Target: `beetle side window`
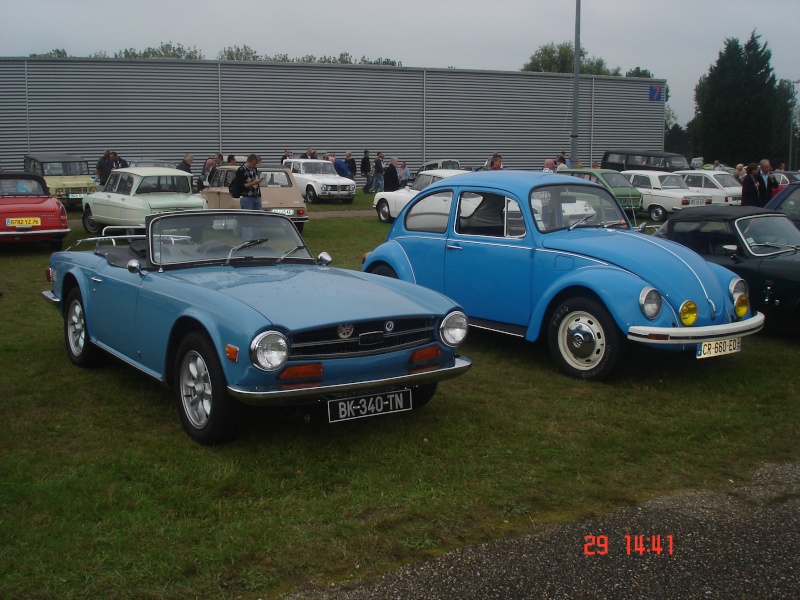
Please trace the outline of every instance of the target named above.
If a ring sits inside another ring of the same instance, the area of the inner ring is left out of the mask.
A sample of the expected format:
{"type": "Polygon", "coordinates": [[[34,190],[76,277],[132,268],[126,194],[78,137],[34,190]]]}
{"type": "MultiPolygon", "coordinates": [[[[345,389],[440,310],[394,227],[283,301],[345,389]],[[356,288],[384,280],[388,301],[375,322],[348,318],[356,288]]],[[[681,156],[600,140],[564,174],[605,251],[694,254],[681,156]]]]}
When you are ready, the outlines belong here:
{"type": "Polygon", "coordinates": [[[518,204],[515,200],[494,193],[485,193],[463,192],[460,197],[458,218],[455,227],[457,233],[467,235],[491,236],[496,237],[515,237],[524,236],[525,230],[524,220],[518,204]]]}
{"type": "Polygon", "coordinates": [[[405,218],[405,225],[407,230],[412,231],[435,233],[446,233],[453,196],[452,191],[442,191],[421,199],[413,204],[408,211],[405,218]]]}

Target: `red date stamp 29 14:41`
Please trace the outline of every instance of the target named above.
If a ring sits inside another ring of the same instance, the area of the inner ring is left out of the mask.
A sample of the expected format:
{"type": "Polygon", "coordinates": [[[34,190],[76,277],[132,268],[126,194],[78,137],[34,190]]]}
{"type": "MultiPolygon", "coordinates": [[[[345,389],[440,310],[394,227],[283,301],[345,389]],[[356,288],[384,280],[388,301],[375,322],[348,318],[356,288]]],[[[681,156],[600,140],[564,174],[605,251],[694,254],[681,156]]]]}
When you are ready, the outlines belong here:
{"type": "MultiPolygon", "coordinates": [[[[624,538],[626,555],[638,555],[652,554],[661,555],[662,553],[666,555],[673,555],[674,547],[674,542],[673,535],[669,535],[663,536],[659,534],[652,535],[625,535],[624,538]]],[[[583,554],[587,556],[601,556],[606,555],[610,552],[608,535],[586,535],[584,538],[584,547],[583,554]]]]}

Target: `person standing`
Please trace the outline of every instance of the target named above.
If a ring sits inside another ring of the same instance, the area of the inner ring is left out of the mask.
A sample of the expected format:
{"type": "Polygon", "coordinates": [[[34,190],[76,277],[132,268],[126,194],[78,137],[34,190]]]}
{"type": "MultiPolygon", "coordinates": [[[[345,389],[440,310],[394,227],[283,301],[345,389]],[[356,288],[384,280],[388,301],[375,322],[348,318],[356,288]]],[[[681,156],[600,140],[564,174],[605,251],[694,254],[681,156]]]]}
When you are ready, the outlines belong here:
{"type": "Polygon", "coordinates": [[[342,159],[337,159],[333,153],[326,158],[333,164],[336,171],[339,176],[349,179],[352,178],[352,174],[346,164],[342,159]]]}
{"type": "Polygon", "coordinates": [[[759,177],[759,168],[757,164],[753,162],[748,164],[744,172],[745,174],[742,180],[742,193],[741,206],[762,206],[759,195],[759,182],[755,177],[759,177]]]}
{"type": "Polygon", "coordinates": [[[544,165],[542,172],[549,173],[554,173],[556,172],[556,168],[555,161],[552,159],[546,159],[544,165]]]}
{"type": "Polygon", "coordinates": [[[400,181],[397,168],[399,163],[398,157],[392,157],[390,164],[385,170],[384,189],[383,191],[390,192],[397,191],[400,187],[400,181]]]}
{"type": "Polygon", "coordinates": [[[126,168],[129,166],[128,162],[124,159],[119,156],[117,152],[111,150],[110,157],[111,165],[111,169],[126,168]]]}
{"type": "Polygon", "coordinates": [[[100,184],[104,186],[112,170],[111,153],[110,149],[105,149],[103,155],[98,160],[96,164],[96,175],[100,184]]]}
{"type": "Polygon", "coordinates": [[[410,175],[410,171],[407,166],[407,162],[402,162],[400,168],[398,175],[400,180],[401,187],[404,187],[408,185],[410,175]]]}
{"type": "Polygon", "coordinates": [[[292,153],[290,149],[285,149],[283,154],[280,160],[280,164],[282,165],[284,161],[292,157],[292,153]]]}
{"type": "Polygon", "coordinates": [[[313,151],[311,147],[307,147],[306,152],[300,155],[300,159],[311,159],[313,155],[313,151]]]}
{"type": "Polygon", "coordinates": [[[498,153],[496,153],[492,156],[488,170],[502,170],[502,163],[503,157],[498,153]]]}
{"type": "Polygon", "coordinates": [[[772,169],[771,162],[767,159],[762,159],[759,164],[759,172],[757,176],[757,180],[760,184],[758,189],[759,191],[759,206],[763,206],[767,204],[771,198],[773,193],[773,189],[778,185],[773,174],[771,173],[772,169]]]}
{"type": "Polygon", "coordinates": [[[384,178],[385,168],[383,164],[384,152],[378,152],[377,156],[373,162],[373,182],[371,192],[375,193],[384,191],[384,178]]]}
{"type": "Polygon", "coordinates": [[[183,160],[178,164],[176,168],[180,170],[184,171],[191,174],[191,167],[193,160],[193,154],[186,154],[183,160]]]}
{"type": "Polygon", "coordinates": [[[366,178],[366,182],[363,188],[363,192],[367,193],[370,191],[372,184],[373,180],[372,173],[372,164],[369,155],[369,150],[364,150],[364,154],[360,164],[361,171],[361,175],[366,178]]]}
{"type": "Polygon", "coordinates": [[[352,156],[350,151],[346,151],[344,161],[347,167],[351,174],[350,178],[355,179],[357,171],[356,170],[357,165],[355,160],[352,156]]]}
{"type": "MultiPolygon", "coordinates": [[[[259,155],[253,154],[248,155],[246,162],[237,170],[235,176],[237,187],[241,190],[240,201],[240,208],[244,210],[263,210],[262,201],[260,191],[260,175],[258,171],[257,166],[260,161],[259,155]]],[[[253,228],[242,226],[242,235],[244,240],[249,240],[254,239],[254,233],[253,228]]]]}

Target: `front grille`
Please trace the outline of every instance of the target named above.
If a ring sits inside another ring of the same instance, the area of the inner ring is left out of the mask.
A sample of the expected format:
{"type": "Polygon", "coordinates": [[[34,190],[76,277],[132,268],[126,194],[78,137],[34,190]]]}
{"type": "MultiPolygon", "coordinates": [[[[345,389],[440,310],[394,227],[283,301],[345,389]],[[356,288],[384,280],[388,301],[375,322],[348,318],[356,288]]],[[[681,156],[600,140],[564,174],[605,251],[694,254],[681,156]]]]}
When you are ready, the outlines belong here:
{"type": "Polygon", "coordinates": [[[408,347],[412,347],[435,341],[435,320],[432,316],[420,318],[406,318],[359,322],[341,324],[294,334],[291,345],[290,359],[300,360],[330,357],[343,357],[379,354],[408,347]],[[344,332],[340,336],[340,328],[347,330],[352,327],[352,333],[343,339],[344,332]]]}

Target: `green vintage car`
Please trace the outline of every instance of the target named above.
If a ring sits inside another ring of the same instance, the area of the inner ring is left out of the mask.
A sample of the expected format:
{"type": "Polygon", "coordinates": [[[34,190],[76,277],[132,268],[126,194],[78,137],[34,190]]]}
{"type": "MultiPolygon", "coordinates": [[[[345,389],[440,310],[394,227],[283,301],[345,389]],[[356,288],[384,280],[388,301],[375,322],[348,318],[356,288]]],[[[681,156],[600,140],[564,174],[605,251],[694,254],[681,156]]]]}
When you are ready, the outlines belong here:
{"type": "Polygon", "coordinates": [[[559,172],[559,174],[566,174],[585,179],[600,184],[615,196],[620,205],[627,210],[640,210],[642,203],[642,193],[627,180],[620,172],[609,169],[567,169],[559,172]]]}
{"type": "Polygon", "coordinates": [[[96,191],[97,187],[87,160],[80,157],[61,153],[40,153],[25,155],[23,163],[24,171],[43,176],[52,195],[57,198],[65,205],[80,205],[84,197],[96,191]]]}

